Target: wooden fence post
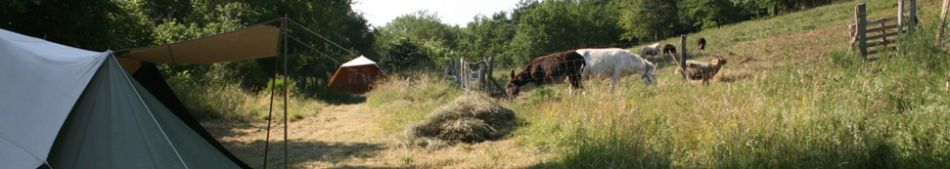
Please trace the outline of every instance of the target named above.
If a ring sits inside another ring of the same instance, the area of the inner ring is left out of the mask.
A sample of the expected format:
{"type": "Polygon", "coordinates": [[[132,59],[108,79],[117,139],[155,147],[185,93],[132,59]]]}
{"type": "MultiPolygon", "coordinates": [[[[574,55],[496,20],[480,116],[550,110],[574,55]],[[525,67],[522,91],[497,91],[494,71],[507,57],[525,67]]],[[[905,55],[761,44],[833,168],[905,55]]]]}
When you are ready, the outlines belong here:
{"type": "Polygon", "coordinates": [[[688,49],[687,35],[682,33],[681,38],[681,46],[682,50],[679,62],[680,62],[680,67],[681,73],[683,76],[684,80],[688,80],[686,76],[686,61],[688,58],[688,52],[687,47],[688,49]]]}
{"type": "Polygon", "coordinates": [[[948,8],[950,8],[950,0],[944,0],[941,9],[942,9],[940,15],[940,21],[937,32],[936,42],[936,46],[939,48],[943,47],[942,42],[943,34],[945,30],[947,23],[947,18],[948,8]]]}
{"type": "Polygon", "coordinates": [[[469,89],[469,81],[468,77],[470,72],[468,72],[468,66],[464,59],[465,58],[460,58],[459,61],[460,68],[459,71],[460,83],[462,87],[465,91],[468,91],[469,89]]]}
{"type": "MultiPolygon", "coordinates": [[[[903,30],[905,25],[904,13],[905,15],[904,9],[905,5],[904,4],[904,0],[898,0],[898,7],[897,24],[897,28],[898,34],[903,33],[903,30]]],[[[883,27],[883,23],[882,21],[882,25],[883,27]]]]}
{"type": "Polygon", "coordinates": [[[855,7],[856,12],[855,14],[858,42],[858,46],[859,54],[861,55],[862,59],[867,60],[867,54],[868,54],[866,38],[866,21],[867,23],[866,16],[867,16],[866,11],[866,6],[863,2],[855,7]]]}
{"type": "Polygon", "coordinates": [[[908,20],[909,22],[909,26],[910,26],[909,30],[916,29],[917,23],[917,9],[916,0],[909,0],[909,12],[910,12],[908,20]]]}

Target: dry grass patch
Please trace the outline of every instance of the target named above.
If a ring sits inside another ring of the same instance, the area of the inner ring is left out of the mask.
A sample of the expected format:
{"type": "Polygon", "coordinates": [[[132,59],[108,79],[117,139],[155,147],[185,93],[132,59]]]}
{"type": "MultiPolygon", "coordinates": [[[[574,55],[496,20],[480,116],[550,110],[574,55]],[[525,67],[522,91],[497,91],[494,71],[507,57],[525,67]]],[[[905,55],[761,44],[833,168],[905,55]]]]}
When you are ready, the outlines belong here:
{"type": "Polygon", "coordinates": [[[410,126],[405,132],[405,141],[407,145],[432,148],[436,148],[458,143],[476,143],[491,140],[495,140],[503,138],[515,128],[515,113],[511,110],[502,106],[488,96],[477,94],[468,94],[457,98],[454,102],[441,106],[428,115],[424,121],[410,126]]]}

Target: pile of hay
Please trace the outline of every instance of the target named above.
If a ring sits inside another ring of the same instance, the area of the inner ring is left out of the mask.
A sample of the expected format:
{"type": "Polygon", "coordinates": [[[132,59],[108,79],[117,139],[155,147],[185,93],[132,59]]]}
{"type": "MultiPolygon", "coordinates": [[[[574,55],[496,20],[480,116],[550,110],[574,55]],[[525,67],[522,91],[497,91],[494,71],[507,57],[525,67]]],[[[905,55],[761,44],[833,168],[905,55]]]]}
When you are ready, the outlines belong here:
{"type": "Polygon", "coordinates": [[[408,128],[405,133],[407,144],[422,147],[439,147],[459,143],[476,143],[488,140],[495,140],[503,138],[513,130],[516,124],[515,118],[515,113],[511,110],[502,106],[488,96],[471,94],[462,96],[452,103],[439,107],[428,115],[424,121],[413,125],[408,128]]]}

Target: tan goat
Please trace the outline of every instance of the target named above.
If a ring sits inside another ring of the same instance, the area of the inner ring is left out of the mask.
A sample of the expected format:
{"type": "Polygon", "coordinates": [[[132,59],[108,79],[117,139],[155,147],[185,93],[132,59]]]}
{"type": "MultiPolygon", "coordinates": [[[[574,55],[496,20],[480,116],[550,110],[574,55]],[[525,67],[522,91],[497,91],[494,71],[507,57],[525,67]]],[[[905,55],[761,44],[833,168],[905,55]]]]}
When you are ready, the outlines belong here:
{"type": "MultiPolygon", "coordinates": [[[[724,64],[725,65],[728,61],[724,58],[718,56],[711,62],[705,62],[690,60],[686,60],[686,70],[684,76],[692,80],[702,80],[704,84],[708,84],[710,79],[716,76],[724,64]]],[[[678,70],[676,71],[679,73],[683,73],[678,70]]]]}

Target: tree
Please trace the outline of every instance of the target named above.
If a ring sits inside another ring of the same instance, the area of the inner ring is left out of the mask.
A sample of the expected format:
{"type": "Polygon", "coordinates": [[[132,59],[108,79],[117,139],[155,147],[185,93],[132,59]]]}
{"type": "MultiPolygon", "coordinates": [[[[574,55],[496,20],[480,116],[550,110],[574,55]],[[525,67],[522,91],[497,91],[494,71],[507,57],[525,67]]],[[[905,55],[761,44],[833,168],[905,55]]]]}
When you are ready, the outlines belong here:
{"type": "Polygon", "coordinates": [[[476,16],[473,21],[468,23],[466,27],[462,31],[462,35],[458,43],[463,56],[478,58],[488,56],[498,57],[504,55],[508,44],[515,35],[517,27],[517,25],[513,20],[508,18],[507,12],[497,12],[490,17],[482,16],[476,16]]]}
{"type": "Polygon", "coordinates": [[[751,18],[751,15],[742,10],[729,0],[685,0],[679,2],[679,12],[680,20],[685,28],[684,32],[695,32],[703,29],[716,27],[737,22],[751,18]]]}
{"type": "Polygon", "coordinates": [[[438,64],[446,61],[450,59],[460,57],[459,51],[457,52],[459,37],[461,33],[460,28],[442,23],[437,15],[426,11],[419,11],[414,13],[401,16],[398,17],[383,27],[377,28],[376,35],[378,38],[375,45],[377,48],[384,49],[383,57],[390,57],[390,47],[395,46],[405,45],[405,43],[412,43],[420,49],[429,60],[438,64]]]}
{"type": "Polygon", "coordinates": [[[386,55],[383,55],[380,60],[380,64],[386,69],[392,71],[400,71],[415,70],[432,65],[431,61],[422,47],[408,38],[400,38],[394,43],[387,47],[386,55]]]}
{"type": "Polygon", "coordinates": [[[148,29],[143,24],[134,20],[117,5],[110,1],[90,0],[32,0],[30,1],[5,1],[0,9],[0,27],[5,29],[32,36],[43,38],[47,40],[71,46],[94,50],[119,49],[140,45],[148,43],[148,31],[139,31],[148,29]]]}
{"type": "Polygon", "coordinates": [[[533,57],[548,53],[572,49],[595,47],[608,47],[620,41],[619,37],[622,32],[621,28],[617,26],[618,19],[616,9],[608,5],[605,1],[587,0],[576,1],[572,0],[548,0],[529,10],[525,11],[519,19],[517,32],[507,50],[509,58],[500,58],[499,63],[507,64],[523,63],[533,57]]]}
{"type": "Polygon", "coordinates": [[[653,41],[674,35],[683,31],[679,24],[678,10],[677,1],[661,0],[618,0],[614,2],[617,7],[621,9],[619,24],[626,32],[622,35],[623,39],[632,40],[644,40],[653,41]]]}

